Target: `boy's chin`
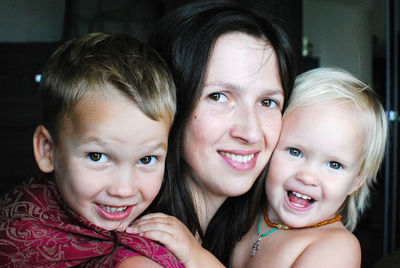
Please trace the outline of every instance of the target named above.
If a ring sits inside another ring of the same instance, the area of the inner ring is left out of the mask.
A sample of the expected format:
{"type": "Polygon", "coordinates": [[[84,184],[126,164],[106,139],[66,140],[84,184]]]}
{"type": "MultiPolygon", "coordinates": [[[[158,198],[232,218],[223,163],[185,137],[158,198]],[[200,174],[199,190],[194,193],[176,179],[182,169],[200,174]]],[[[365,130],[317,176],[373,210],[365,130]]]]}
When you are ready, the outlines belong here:
{"type": "Polygon", "coordinates": [[[110,231],[119,232],[125,232],[126,228],[129,226],[128,224],[123,222],[118,222],[120,223],[110,224],[95,224],[97,225],[103,229],[110,231]]]}

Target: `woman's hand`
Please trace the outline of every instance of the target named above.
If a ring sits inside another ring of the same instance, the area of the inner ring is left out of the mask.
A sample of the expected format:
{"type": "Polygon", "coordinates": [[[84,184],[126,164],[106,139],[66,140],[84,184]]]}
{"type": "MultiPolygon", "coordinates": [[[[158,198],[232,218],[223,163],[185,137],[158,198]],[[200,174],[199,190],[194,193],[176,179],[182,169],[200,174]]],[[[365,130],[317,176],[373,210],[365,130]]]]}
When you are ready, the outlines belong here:
{"type": "Polygon", "coordinates": [[[180,222],[177,218],[161,213],[155,213],[146,215],[135,221],[132,226],[127,228],[125,232],[132,233],[137,233],[142,236],[161,243],[177,257],[186,268],[203,267],[224,267],[212,254],[203,248],[197,240],[182,222],[180,222]]]}

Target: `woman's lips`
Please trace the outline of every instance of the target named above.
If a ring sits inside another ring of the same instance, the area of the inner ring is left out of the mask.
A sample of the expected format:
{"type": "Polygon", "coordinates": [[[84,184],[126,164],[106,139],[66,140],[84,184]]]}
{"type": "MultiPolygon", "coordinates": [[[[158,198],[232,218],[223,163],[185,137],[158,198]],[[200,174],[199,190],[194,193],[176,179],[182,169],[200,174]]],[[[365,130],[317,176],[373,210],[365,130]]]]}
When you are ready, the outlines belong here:
{"type": "Polygon", "coordinates": [[[234,169],[240,171],[246,171],[250,170],[256,165],[258,153],[254,152],[248,153],[236,153],[224,151],[218,151],[219,154],[228,165],[234,169]]]}

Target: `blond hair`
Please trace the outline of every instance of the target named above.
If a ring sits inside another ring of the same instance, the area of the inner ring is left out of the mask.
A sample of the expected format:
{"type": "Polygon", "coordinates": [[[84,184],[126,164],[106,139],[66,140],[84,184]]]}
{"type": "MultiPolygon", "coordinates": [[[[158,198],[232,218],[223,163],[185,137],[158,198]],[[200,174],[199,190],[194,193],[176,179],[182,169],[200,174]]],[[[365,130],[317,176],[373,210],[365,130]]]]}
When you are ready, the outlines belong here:
{"type": "Polygon", "coordinates": [[[165,63],[153,49],[135,38],[125,34],[92,33],[69,41],[58,48],[52,55],[46,65],[40,87],[43,111],[43,122],[57,143],[61,119],[70,112],[74,105],[83,97],[102,89],[101,85],[110,84],[112,88],[119,91],[127,97],[133,100],[146,115],[155,120],[165,119],[172,125],[176,107],[175,87],[171,76],[165,63]]]}
{"type": "Polygon", "coordinates": [[[358,216],[363,212],[368,205],[370,188],[375,181],[383,159],[385,150],[387,131],[387,122],[386,115],[377,95],[370,86],[366,85],[351,74],[343,70],[335,68],[318,68],[309,71],[298,76],[296,80],[294,89],[290,98],[285,114],[292,112],[297,108],[314,104],[333,102],[348,105],[363,116],[364,122],[365,143],[363,147],[360,171],[361,178],[364,180],[356,192],[348,196],[344,203],[338,211],[343,216],[342,221],[346,228],[352,232],[355,228],[358,220],[358,216]]]}

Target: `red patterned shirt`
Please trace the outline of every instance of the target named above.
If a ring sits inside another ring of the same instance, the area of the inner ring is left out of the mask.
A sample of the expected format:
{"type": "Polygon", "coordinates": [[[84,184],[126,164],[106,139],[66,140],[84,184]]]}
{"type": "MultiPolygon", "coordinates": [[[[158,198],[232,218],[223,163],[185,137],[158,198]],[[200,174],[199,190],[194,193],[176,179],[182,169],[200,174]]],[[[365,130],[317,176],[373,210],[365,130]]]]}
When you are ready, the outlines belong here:
{"type": "Polygon", "coordinates": [[[65,205],[53,180],[41,175],[28,180],[3,197],[0,202],[0,267],[69,267],[73,266],[96,267],[116,267],[126,258],[137,255],[143,255],[155,261],[164,267],[183,267],[176,257],[159,244],[151,240],[132,234],[109,231],[96,226],[74,212],[65,205]]]}

